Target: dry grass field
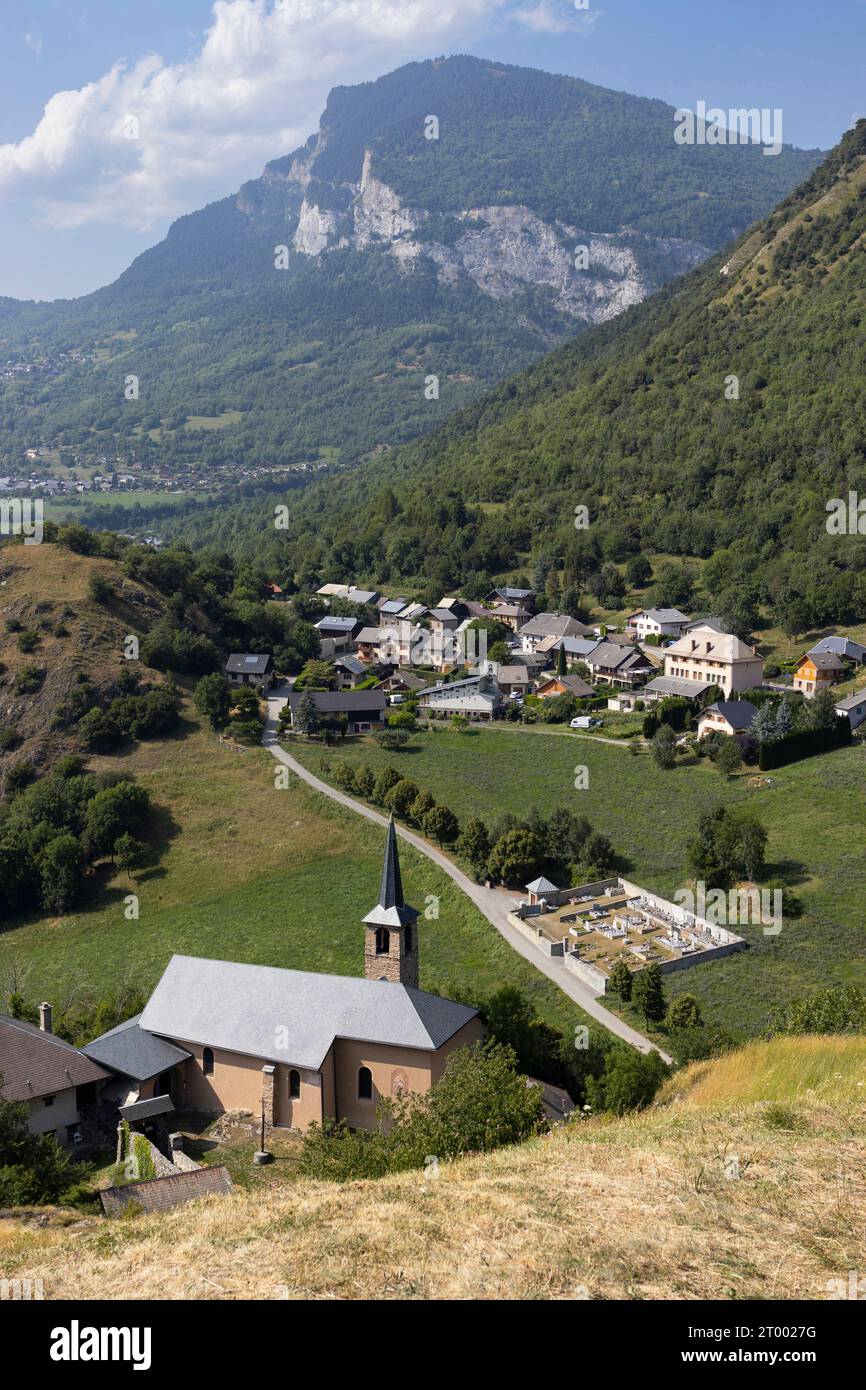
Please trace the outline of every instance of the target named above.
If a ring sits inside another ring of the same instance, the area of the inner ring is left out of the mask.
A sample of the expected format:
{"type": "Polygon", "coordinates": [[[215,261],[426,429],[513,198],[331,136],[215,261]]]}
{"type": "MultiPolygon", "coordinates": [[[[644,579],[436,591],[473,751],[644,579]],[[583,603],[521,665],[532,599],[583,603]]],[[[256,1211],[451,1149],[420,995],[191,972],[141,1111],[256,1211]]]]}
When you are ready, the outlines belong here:
{"type": "Polygon", "coordinates": [[[862,1217],[866,1195],[866,1111],[857,1082],[866,1074],[866,1041],[805,1038],[762,1045],[683,1073],[650,1111],[624,1118],[593,1117],[524,1146],[441,1165],[438,1180],[415,1173],[339,1186],[299,1179],[280,1191],[258,1189],[195,1202],[167,1216],[113,1220],[91,1217],[40,1229],[0,1220],[0,1276],[43,1278],[46,1299],[663,1299],[827,1299],[829,1282],[866,1266],[866,1237],[862,1217]]]}

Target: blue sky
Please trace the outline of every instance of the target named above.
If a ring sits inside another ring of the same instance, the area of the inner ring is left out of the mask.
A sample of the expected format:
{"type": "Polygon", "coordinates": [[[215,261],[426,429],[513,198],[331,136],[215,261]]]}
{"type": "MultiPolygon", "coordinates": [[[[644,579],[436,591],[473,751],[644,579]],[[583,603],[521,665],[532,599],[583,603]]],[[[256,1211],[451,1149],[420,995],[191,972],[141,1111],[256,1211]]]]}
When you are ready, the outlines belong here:
{"type": "Polygon", "coordinates": [[[173,218],[227,193],[260,172],[264,162],[293,148],[313,130],[330,86],[371,79],[409,60],[460,51],[570,74],[610,87],[664,99],[676,106],[779,107],[784,111],[784,140],[806,147],[830,147],[866,108],[863,79],[866,38],[866,0],[723,0],[590,0],[587,12],[570,0],[192,0],[0,0],[0,294],[39,299],[80,294],[112,280],[136,254],[161,238],[173,218]]]}

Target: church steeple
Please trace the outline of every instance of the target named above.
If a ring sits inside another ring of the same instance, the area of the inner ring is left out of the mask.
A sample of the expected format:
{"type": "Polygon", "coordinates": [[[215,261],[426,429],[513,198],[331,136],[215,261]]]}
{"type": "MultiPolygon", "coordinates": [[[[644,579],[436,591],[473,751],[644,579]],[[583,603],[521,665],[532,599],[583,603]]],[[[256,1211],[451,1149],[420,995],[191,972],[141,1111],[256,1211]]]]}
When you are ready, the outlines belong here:
{"type": "Polygon", "coordinates": [[[388,827],[378,904],[365,918],[365,978],[382,979],[418,988],[418,949],[416,923],[420,913],[404,901],[395,826],[392,815],[388,827]]]}

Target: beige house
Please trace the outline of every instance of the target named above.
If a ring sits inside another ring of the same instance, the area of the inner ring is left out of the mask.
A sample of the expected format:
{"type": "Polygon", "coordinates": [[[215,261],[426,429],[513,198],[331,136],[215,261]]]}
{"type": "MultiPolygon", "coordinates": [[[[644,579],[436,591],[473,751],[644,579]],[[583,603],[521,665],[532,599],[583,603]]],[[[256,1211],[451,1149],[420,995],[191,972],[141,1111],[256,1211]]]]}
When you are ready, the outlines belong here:
{"type": "Polygon", "coordinates": [[[32,1134],[51,1135],[62,1147],[81,1143],[80,1127],[83,1107],[96,1102],[100,1086],[108,1077],[108,1072],[86,1054],[53,1034],[51,1005],[44,1003],[40,1006],[40,1026],[0,1014],[0,1098],[6,1101],[22,1102],[27,1105],[29,1130],[32,1134]]]}
{"type": "Polygon", "coordinates": [[[708,624],[693,627],[665,651],[664,676],[694,683],[695,687],[719,686],[727,698],[734,691],[740,691],[760,686],[763,678],[763,661],[755,649],[733,635],[718,632],[716,628],[708,624]]]}
{"type": "MultiPolygon", "coordinates": [[[[389,827],[378,903],[365,919],[365,978],[339,976],[175,955],[170,961],[134,1029],[143,1046],[156,1038],[176,1049],[183,1058],[159,1078],[159,1090],[170,1095],[175,1107],[194,1107],[207,1112],[244,1111],[264,1115],[266,1124],[302,1129],[332,1116],[357,1127],[374,1128],[379,1097],[426,1091],[441,1077],[451,1051],[480,1040],[484,1031],[476,1010],[418,989],[418,912],[404,902],[394,822],[389,827]]],[[[108,1063],[106,1035],[91,1046],[108,1063]]],[[[129,1054],[124,1064],[129,1075],[135,1066],[129,1054]]]]}

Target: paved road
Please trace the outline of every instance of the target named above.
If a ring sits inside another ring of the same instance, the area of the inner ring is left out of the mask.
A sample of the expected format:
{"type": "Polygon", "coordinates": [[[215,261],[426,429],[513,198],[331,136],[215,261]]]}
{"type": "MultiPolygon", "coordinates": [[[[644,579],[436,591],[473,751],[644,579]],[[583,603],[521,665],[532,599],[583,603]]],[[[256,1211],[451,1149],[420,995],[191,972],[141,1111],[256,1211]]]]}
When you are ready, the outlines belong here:
{"type": "MultiPolygon", "coordinates": [[[[552,981],[587,1014],[613,1033],[643,1052],[659,1051],[666,1062],[671,1059],[645,1037],[606,1009],[588,987],[554,958],[545,957],[508,922],[507,915],[517,901],[513,894],[504,889],[488,889],[472,880],[445,854],[419,835],[401,825],[396,825],[398,835],[436,864],[469,898],[512,948],[552,981]]],[[[273,757],[315,790],[384,828],[388,822],[385,816],[321,780],[283,749],[278,743],[278,715],[286,700],[286,688],[275,687],[267,699],[268,714],[262,741],[273,757]]]]}

